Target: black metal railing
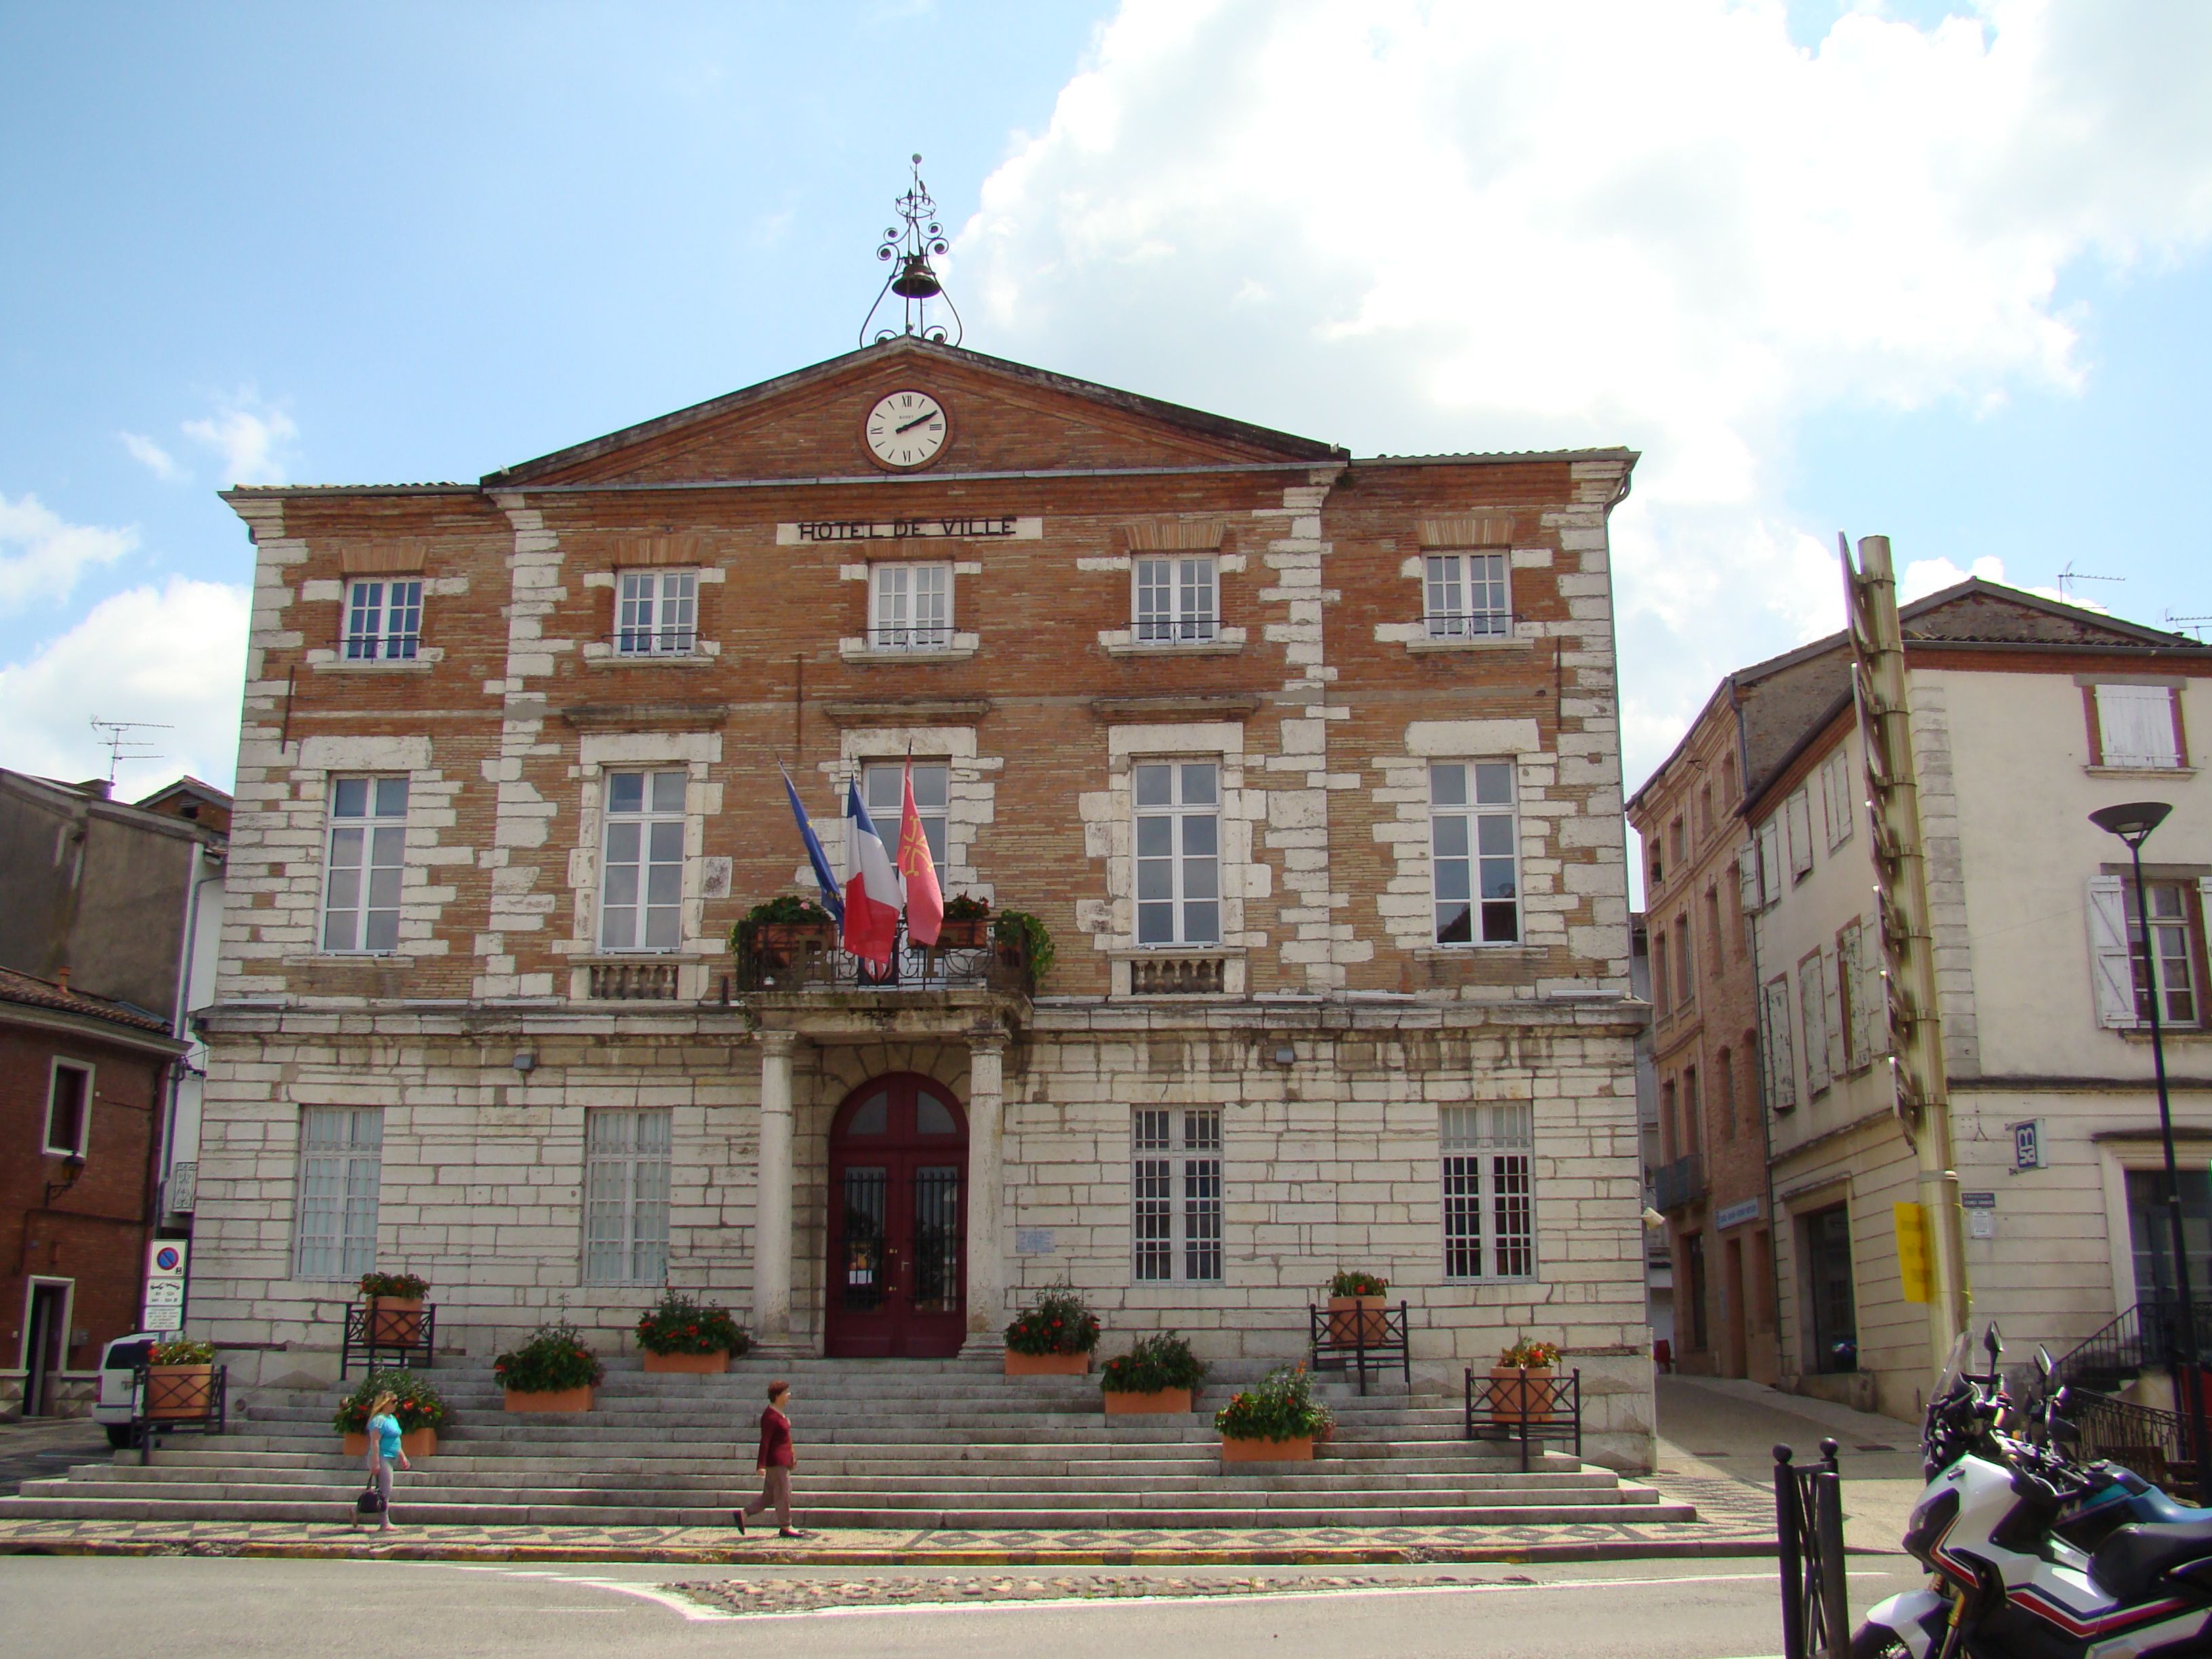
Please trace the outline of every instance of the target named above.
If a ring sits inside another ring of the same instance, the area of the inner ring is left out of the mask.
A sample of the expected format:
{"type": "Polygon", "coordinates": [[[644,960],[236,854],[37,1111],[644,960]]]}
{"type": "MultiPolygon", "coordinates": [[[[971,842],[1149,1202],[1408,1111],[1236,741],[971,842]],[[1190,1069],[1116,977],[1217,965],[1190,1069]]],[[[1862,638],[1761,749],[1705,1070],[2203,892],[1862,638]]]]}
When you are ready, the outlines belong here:
{"type": "Polygon", "coordinates": [[[1403,1301],[1394,1309],[1387,1305],[1334,1310],[1309,1304],[1309,1365],[1314,1372],[1329,1370],[1357,1373],[1360,1395],[1367,1394],[1367,1377],[1370,1365],[1379,1373],[1395,1364],[1402,1373],[1410,1389],[1409,1310],[1403,1301]]]}
{"type": "Polygon", "coordinates": [[[1141,644],[1192,643],[1211,641],[1218,636],[1218,618],[1209,616],[1186,615],[1179,617],[1160,614],[1139,616],[1134,629],[1136,641],[1141,644]]]}
{"type": "Polygon", "coordinates": [[[213,1365],[203,1375],[198,1367],[160,1367],[142,1364],[133,1370],[129,1432],[131,1445],[139,1450],[142,1468],[149,1462],[157,1437],[178,1432],[223,1434],[227,1422],[227,1366],[213,1365]]]}
{"type": "Polygon", "coordinates": [[[1778,1444],[1773,1449],[1784,1659],[1848,1659],[1851,1646],[1837,1441],[1825,1438],[1820,1443],[1821,1461],[1808,1468],[1794,1467],[1792,1448],[1778,1444]]]}
{"type": "Polygon", "coordinates": [[[2197,1462],[2190,1455],[2187,1419],[2177,1413],[2133,1405],[2106,1395],[2086,1393],[2069,1395],[2065,1413],[2081,1434],[2074,1455],[2085,1461],[2108,1460],[2129,1468],[2153,1484],[2172,1492],[2194,1490],[2197,1462]]]}
{"type": "Polygon", "coordinates": [[[994,937],[987,921],[979,932],[949,929],[936,945],[919,945],[906,939],[902,925],[889,964],[879,964],[847,951],[831,927],[815,929],[787,925],[763,925],[737,951],[738,988],[747,993],[829,989],[883,992],[982,988],[1024,995],[1033,993],[1034,980],[1026,937],[1019,933],[994,937]]]}
{"type": "Polygon", "coordinates": [[[384,1364],[406,1369],[432,1369],[434,1364],[435,1306],[425,1304],[419,1310],[394,1309],[371,1303],[349,1307],[345,1320],[341,1353],[341,1381],[346,1376],[355,1357],[362,1358],[365,1371],[374,1371],[384,1364]],[[393,1356],[380,1362],[379,1354],[393,1356]]]}
{"type": "Polygon", "coordinates": [[[954,629],[948,625],[914,625],[870,628],[866,635],[869,648],[882,651],[950,649],[954,644],[954,629]]]}
{"type": "Polygon", "coordinates": [[[1704,1198],[1706,1188],[1701,1156],[1693,1152],[1656,1169],[1653,1182],[1656,1196],[1656,1207],[1663,1212],[1677,1209],[1704,1198]]]}
{"type": "Polygon", "coordinates": [[[1571,1443],[1576,1459],[1581,1459],[1583,1442],[1578,1368],[1562,1377],[1523,1368],[1479,1376],[1471,1366],[1464,1370],[1464,1438],[1519,1443],[1522,1472],[1531,1468],[1531,1447],[1540,1449],[1547,1439],[1571,1443]]]}
{"type": "Polygon", "coordinates": [[[1429,638],[1508,638],[1512,633],[1512,617],[1510,612],[1486,611],[1466,612],[1427,612],[1425,620],[1429,638]]]}
{"type": "MultiPolygon", "coordinates": [[[[2181,1305],[2178,1297],[2147,1300],[2125,1310],[2058,1360],[2054,1371],[2054,1382],[2081,1391],[2111,1392],[2143,1370],[2167,1364],[2170,1344],[2177,1352],[2182,1346],[2178,1335],[2181,1305]]],[[[2212,1301],[2191,1298],[2197,1359],[2201,1363],[2212,1356],[2212,1301]]]]}

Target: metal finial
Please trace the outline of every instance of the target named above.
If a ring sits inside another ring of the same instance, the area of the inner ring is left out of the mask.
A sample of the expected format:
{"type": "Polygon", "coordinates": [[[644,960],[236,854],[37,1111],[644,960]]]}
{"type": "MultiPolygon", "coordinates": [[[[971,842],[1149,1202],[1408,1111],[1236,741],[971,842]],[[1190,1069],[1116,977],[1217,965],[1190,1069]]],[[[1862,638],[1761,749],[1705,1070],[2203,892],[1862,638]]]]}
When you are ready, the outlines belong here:
{"type": "Polygon", "coordinates": [[[960,344],[964,332],[959,313],[945,293],[930,257],[945,255],[950,247],[920,172],[921,154],[912,155],[912,178],[908,191],[893,203],[903,226],[887,227],[876,256],[891,268],[860,333],[861,344],[908,336],[941,343],[960,344]],[[899,327],[891,327],[888,313],[880,326],[877,319],[891,295],[899,296],[902,309],[899,327]],[[931,319],[927,310],[932,301],[941,301],[952,318],[950,328],[931,319]]]}

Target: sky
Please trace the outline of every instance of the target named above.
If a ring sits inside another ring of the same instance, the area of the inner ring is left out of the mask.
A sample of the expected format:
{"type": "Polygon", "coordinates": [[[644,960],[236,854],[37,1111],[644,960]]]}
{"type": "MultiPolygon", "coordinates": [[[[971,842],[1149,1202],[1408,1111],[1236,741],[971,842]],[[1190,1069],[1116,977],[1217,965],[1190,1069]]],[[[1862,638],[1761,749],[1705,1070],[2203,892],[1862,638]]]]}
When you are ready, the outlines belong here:
{"type": "Polygon", "coordinates": [[[143,5],[0,0],[0,766],[75,779],[108,772],[95,720],[144,722],[117,787],[140,795],[180,773],[232,781],[252,544],[216,492],[228,483],[460,481],[849,350],[883,276],[874,250],[915,150],[955,246],[943,270],[975,349],[1376,453],[1627,445],[1644,455],[1613,538],[1628,787],[1667,755],[1721,674],[1841,626],[1835,534],[1891,536],[1910,597],[1975,573],[2093,602],[2139,622],[2212,617],[2212,564],[2195,481],[2212,421],[2212,8],[2195,0],[1561,0],[1553,4],[1328,0],[813,0],[813,3],[143,5]]]}

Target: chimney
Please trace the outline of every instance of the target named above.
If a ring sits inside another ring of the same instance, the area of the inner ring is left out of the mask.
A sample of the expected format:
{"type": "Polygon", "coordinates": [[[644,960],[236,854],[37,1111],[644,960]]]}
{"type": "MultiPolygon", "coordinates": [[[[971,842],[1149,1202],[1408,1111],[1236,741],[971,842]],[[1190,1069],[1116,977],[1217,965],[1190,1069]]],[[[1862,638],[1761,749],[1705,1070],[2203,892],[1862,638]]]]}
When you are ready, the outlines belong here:
{"type": "Polygon", "coordinates": [[[105,800],[111,799],[113,787],[112,781],[105,779],[94,779],[82,781],[75,786],[78,792],[105,800]]]}
{"type": "Polygon", "coordinates": [[[71,969],[66,965],[60,968],[58,972],[57,983],[59,989],[65,994],[69,993],[71,969]]]}

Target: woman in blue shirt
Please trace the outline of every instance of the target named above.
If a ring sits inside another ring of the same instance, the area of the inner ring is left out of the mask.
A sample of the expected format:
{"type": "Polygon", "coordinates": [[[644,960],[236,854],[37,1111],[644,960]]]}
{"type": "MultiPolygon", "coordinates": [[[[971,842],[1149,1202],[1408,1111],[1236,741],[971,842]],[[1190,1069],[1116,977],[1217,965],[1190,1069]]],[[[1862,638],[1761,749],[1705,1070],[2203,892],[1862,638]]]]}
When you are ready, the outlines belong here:
{"type": "Polygon", "coordinates": [[[396,1394],[387,1391],[379,1395],[370,1404],[370,1415],[366,1426],[368,1442],[368,1469],[373,1484],[386,1503],[380,1516],[380,1530],[394,1530],[390,1507],[394,1460],[401,1470],[411,1468],[402,1449],[402,1430],[394,1414],[398,1403],[396,1394]]]}

